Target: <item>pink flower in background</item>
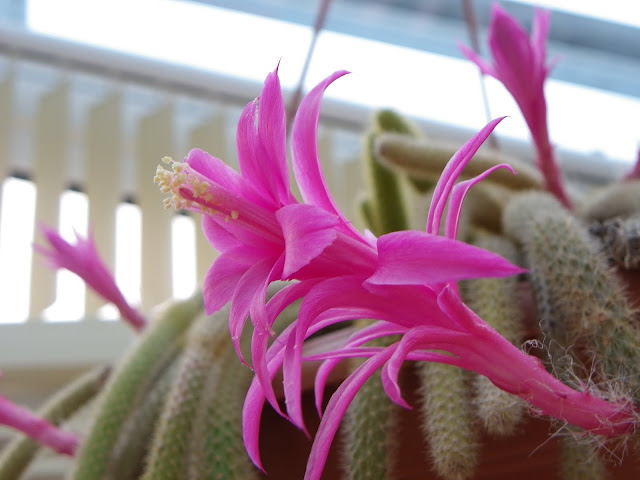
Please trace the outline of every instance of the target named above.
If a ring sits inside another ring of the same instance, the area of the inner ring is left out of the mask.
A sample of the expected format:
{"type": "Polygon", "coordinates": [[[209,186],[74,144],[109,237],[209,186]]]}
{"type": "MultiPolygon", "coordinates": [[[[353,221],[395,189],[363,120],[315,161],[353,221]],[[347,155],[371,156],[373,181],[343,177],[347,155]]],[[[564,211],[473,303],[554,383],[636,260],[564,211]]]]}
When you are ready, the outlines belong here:
{"type": "Polygon", "coordinates": [[[46,246],[34,245],[34,249],[48,260],[51,267],[55,269],[64,268],[76,274],[99,295],[106,300],[113,303],[118,309],[123,319],[137,331],[141,331],[146,326],[146,321],[143,315],[128,304],[124,296],[117,286],[112,274],[99,256],[92,234],[85,239],[76,234],[77,241],[74,245],[64,240],[57,232],[43,225],[41,231],[46,241],[46,246]]]}
{"type": "Polygon", "coordinates": [[[301,204],[289,193],[284,110],[276,70],[267,77],[261,97],[248,105],[240,118],[237,137],[241,175],[203,151],[191,150],[184,163],[172,162],[172,172],[159,167],[156,178],[162,190],[172,194],[167,205],[203,212],[203,229],[211,244],[221,253],[205,278],[204,292],[207,312],[215,311],[231,300],[230,331],[238,352],[240,335],[249,315],[254,326],[250,357],[256,374],[245,400],[243,419],[244,444],[255,465],[261,466],[258,445],[261,412],[266,401],[282,414],[271,384],[278,370],[283,370],[286,416],[302,430],[301,377],[303,360],[325,360],[316,377],[317,403],[321,402],[324,384],[331,368],[343,358],[354,356],[368,357],[364,364],[344,381],[330,400],[316,436],[304,479],[319,479],[335,432],[350,402],[368,377],[382,366],[383,386],[392,400],[405,406],[396,380],[404,359],[443,362],[485,374],[498,386],[528,401],[542,412],[604,435],[623,433],[631,429],[632,406],[610,403],[567,387],[548,373],[539,360],[520,351],[474,314],[461,302],[455,282],[462,279],[509,276],[523,271],[500,256],[455,240],[462,202],[467,190],[503,164],[473,179],[454,185],[462,170],[501,119],[492,121],[458,151],[445,169],[435,191],[425,231],[396,232],[377,238],[357,232],[335,206],[320,170],[316,141],[321,96],[329,84],[345,72],[334,73],[311,91],[301,103],[293,124],[291,144],[294,173],[305,203],[301,204]],[[379,320],[350,338],[339,349],[308,357],[303,354],[304,341],[327,326],[359,318],[379,320]],[[280,312],[299,298],[303,298],[298,318],[269,345],[273,323],[280,312]],[[370,339],[399,334],[403,339],[386,348],[363,347],[370,339]],[[276,279],[293,281],[265,304],[267,286],[276,279]],[[438,234],[446,201],[450,203],[443,237],[438,234]]]}
{"type": "Polygon", "coordinates": [[[79,442],[75,435],[59,429],[47,421],[38,417],[29,411],[15,404],[1,395],[0,396],[0,425],[4,425],[23,433],[42,445],[46,446],[61,454],[73,456],[77,448],[79,442]]]}
{"type": "Polygon", "coordinates": [[[513,97],[519,107],[530,130],[537,151],[536,162],[545,179],[547,187],[564,205],[570,208],[571,204],[565,190],[560,170],[555,159],[548,132],[546,100],[544,94],[544,83],[552,67],[546,64],[547,59],[546,44],[549,27],[549,12],[535,9],[531,38],[514,18],[508,15],[498,4],[494,3],[489,30],[489,47],[493,63],[487,62],[468,47],[461,46],[462,52],[479,67],[482,73],[493,76],[503,84],[513,97]]]}

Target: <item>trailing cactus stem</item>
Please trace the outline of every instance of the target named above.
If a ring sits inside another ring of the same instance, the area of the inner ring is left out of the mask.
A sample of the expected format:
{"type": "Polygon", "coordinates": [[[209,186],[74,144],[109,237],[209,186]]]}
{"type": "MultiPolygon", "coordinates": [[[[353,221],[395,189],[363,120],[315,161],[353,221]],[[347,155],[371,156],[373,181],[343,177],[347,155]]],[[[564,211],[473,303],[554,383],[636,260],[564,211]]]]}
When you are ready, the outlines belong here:
{"type": "Polygon", "coordinates": [[[181,357],[177,355],[174,360],[157,380],[152,388],[138,404],[127,420],[112,454],[109,470],[109,478],[116,480],[137,480],[142,473],[145,457],[150,445],[157,422],[159,416],[175,378],[178,367],[181,362],[181,357]]]}
{"type": "MultiPolygon", "coordinates": [[[[518,301],[517,286],[518,281],[516,276],[498,279],[480,279],[466,281],[462,290],[464,299],[475,312],[504,337],[517,346],[523,342],[522,315],[518,301]]],[[[512,434],[524,416],[525,409],[521,400],[499,389],[483,376],[475,376],[473,384],[475,393],[474,402],[478,416],[487,432],[494,435],[504,436],[512,434]]],[[[497,235],[480,235],[473,244],[499,254],[513,263],[518,263],[518,253],[514,244],[505,238],[497,235]]]]}
{"type": "MultiPolygon", "coordinates": [[[[406,213],[406,207],[402,189],[401,179],[395,173],[379,163],[374,152],[374,143],[376,134],[370,133],[367,137],[364,164],[364,169],[367,175],[368,187],[370,198],[370,210],[379,225],[379,230],[373,232],[377,235],[394,231],[404,230],[408,228],[406,213]]],[[[377,227],[376,224],[370,227],[377,227]]]]}
{"type": "Polygon", "coordinates": [[[166,304],[150,323],[137,343],[120,366],[102,395],[95,419],[88,436],[81,448],[71,478],[78,480],[97,480],[108,478],[111,456],[126,421],[155,380],[173,357],[175,350],[172,346],[191,323],[193,319],[202,309],[202,295],[198,294],[190,299],[166,304]]]}
{"type": "Polygon", "coordinates": [[[560,378],[570,378],[578,365],[583,365],[583,376],[593,381],[612,398],[628,398],[632,396],[636,401],[640,400],[640,379],[637,374],[637,367],[640,363],[640,332],[634,323],[635,310],[630,306],[623,286],[580,222],[558,204],[536,195],[519,195],[505,208],[504,223],[506,230],[523,244],[541,318],[541,327],[550,342],[560,345],[557,349],[565,358],[558,356],[552,361],[560,378]],[[558,362],[571,355],[567,365],[562,368],[572,370],[564,373],[558,367],[558,362]]]}
{"type": "Polygon", "coordinates": [[[597,451],[591,443],[585,443],[570,436],[562,438],[561,445],[561,460],[562,476],[563,480],[603,480],[607,478],[607,473],[605,465],[603,461],[598,455],[597,451]]]}
{"type": "MultiPolygon", "coordinates": [[[[255,468],[249,459],[244,447],[241,424],[243,402],[253,376],[252,371],[240,362],[230,340],[229,338],[224,352],[219,360],[220,375],[209,375],[205,385],[199,402],[189,445],[187,478],[191,480],[249,480],[257,478],[255,468]]],[[[249,334],[244,338],[250,338],[249,334]]]]}
{"type": "MultiPolygon", "coordinates": [[[[344,435],[346,448],[344,450],[347,480],[384,480],[389,478],[394,451],[392,446],[397,442],[392,433],[397,419],[397,408],[389,399],[384,390],[380,376],[372,376],[360,389],[346,412],[344,435]]],[[[391,339],[382,338],[370,343],[371,346],[387,346],[392,343],[391,339]]],[[[358,366],[362,361],[353,360],[354,367],[358,366]]]]}
{"type": "Polygon", "coordinates": [[[421,410],[423,421],[422,426],[425,439],[429,446],[430,456],[435,472],[446,480],[463,480],[471,478],[474,474],[479,460],[479,451],[478,434],[473,411],[470,389],[467,383],[467,373],[459,368],[446,365],[426,362],[419,365],[422,401],[421,410]]]}
{"type": "Polygon", "coordinates": [[[176,378],[162,411],[154,436],[142,480],[183,480],[186,471],[189,451],[189,440],[194,427],[194,422],[204,387],[211,377],[218,377],[222,370],[221,360],[228,342],[228,308],[210,316],[201,315],[189,331],[186,345],[176,378]]]}
{"type": "Polygon", "coordinates": [[[588,221],[604,221],[612,218],[628,216],[640,212],[640,181],[632,181],[623,183],[615,183],[593,194],[588,196],[586,201],[579,208],[580,216],[588,221]]]}
{"type": "MultiPolygon", "coordinates": [[[[65,386],[51,397],[41,409],[37,412],[38,416],[54,425],[58,426],[74,414],[85,405],[100,391],[109,375],[111,368],[102,366],[89,371],[65,386]]],[[[5,447],[0,458],[0,479],[7,480],[17,480],[27,468],[41,446],[30,438],[24,435],[19,435],[5,447]]]]}
{"type": "MultiPolygon", "coordinates": [[[[416,179],[437,179],[455,152],[456,148],[421,139],[417,139],[392,133],[384,133],[377,138],[374,147],[374,152],[379,160],[390,168],[401,171],[416,179]]],[[[505,170],[499,170],[491,174],[490,181],[498,183],[513,190],[521,190],[532,189],[541,190],[543,186],[542,179],[537,171],[529,165],[512,158],[507,158],[497,153],[490,154],[479,152],[466,167],[462,175],[465,179],[473,177],[500,163],[509,163],[519,174],[514,175],[505,170]]]]}

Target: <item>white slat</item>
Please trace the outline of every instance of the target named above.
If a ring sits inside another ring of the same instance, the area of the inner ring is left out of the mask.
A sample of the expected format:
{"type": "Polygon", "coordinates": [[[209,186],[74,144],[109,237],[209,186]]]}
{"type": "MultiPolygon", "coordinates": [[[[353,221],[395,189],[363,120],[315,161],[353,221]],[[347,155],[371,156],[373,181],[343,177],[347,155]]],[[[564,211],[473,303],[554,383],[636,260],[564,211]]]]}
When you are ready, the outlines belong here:
{"type": "MultiPolygon", "coordinates": [[[[122,195],[121,182],[121,161],[123,150],[121,105],[122,100],[120,94],[113,94],[91,108],[88,113],[85,134],[85,157],[87,174],[86,183],[86,191],[88,198],[90,227],[93,231],[99,252],[102,258],[110,269],[114,271],[115,239],[115,216],[118,203],[122,195]]],[[[104,302],[87,288],[86,305],[85,311],[87,315],[94,313],[104,302]]]]}
{"type": "Polygon", "coordinates": [[[13,129],[13,121],[15,113],[14,108],[14,79],[13,69],[9,69],[0,82],[0,184],[6,177],[8,173],[9,157],[11,153],[13,129]]]}
{"type": "MultiPolygon", "coordinates": [[[[219,113],[192,129],[189,133],[188,141],[191,148],[199,148],[227,162],[232,155],[233,147],[228,144],[226,132],[226,124],[224,115],[219,113]]],[[[196,259],[197,281],[201,284],[208,270],[216,256],[216,252],[206,239],[201,228],[200,215],[194,215],[197,227],[196,236],[196,259]]]]}
{"type": "Polygon", "coordinates": [[[171,297],[171,218],[174,212],[163,209],[163,196],[152,180],[157,167],[163,157],[175,155],[174,149],[172,116],[174,111],[171,105],[167,104],[142,118],[138,123],[136,139],[136,157],[138,164],[138,198],[142,213],[142,274],[141,297],[143,309],[147,311],[153,306],[171,297]]]}
{"type": "MultiPolygon", "coordinates": [[[[35,145],[34,172],[34,180],[37,192],[36,199],[36,226],[42,223],[57,229],[59,221],[59,209],[60,195],[64,187],[66,171],[68,132],[68,104],[69,90],[67,82],[62,82],[40,99],[36,114],[34,138],[35,145]]],[[[39,258],[35,257],[32,266],[32,283],[30,303],[30,318],[34,318],[55,299],[55,273],[48,268],[39,258]]],[[[36,241],[40,238],[36,233],[36,241]]]]}

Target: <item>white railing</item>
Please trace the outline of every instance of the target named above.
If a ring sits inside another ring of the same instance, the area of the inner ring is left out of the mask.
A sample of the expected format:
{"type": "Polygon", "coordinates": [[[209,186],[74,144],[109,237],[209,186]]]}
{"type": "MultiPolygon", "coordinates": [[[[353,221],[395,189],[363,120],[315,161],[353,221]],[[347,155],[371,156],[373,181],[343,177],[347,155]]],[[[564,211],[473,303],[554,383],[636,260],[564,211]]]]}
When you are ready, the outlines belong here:
{"type": "MultiPolygon", "coordinates": [[[[173,288],[177,262],[194,264],[187,274],[195,278],[180,278],[176,280],[195,287],[213,261],[214,253],[195,225],[196,237],[182,246],[175,228],[176,213],[162,209],[162,195],[152,180],[157,166],[165,155],[180,157],[195,145],[237,167],[234,128],[243,105],[259,93],[259,86],[106,52],[13,31],[0,33],[1,70],[0,77],[0,173],[3,184],[3,237],[19,231],[36,232],[24,241],[23,252],[33,240],[38,241],[37,225],[41,223],[64,229],[62,218],[70,215],[61,199],[72,189],[85,193],[89,221],[102,256],[110,267],[121,265],[126,254],[127,273],[119,272],[119,279],[135,276],[133,292],[127,292],[145,311],[173,295],[190,293],[173,288]],[[116,229],[118,207],[126,200],[139,207],[139,224],[130,223],[120,230],[116,229]],[[30,213],[27,199],[8,195],[17,176],[35,189],[34,211],[30,213]]],[[[1,368],[82,365],[110,360],[126,346],[131,333],[119,323],[96,321],[104,304],[90,292],[69,297],[62,290],[60,276],[49,270],[37,256],[6,254],[1,266],[3,314],[0,319],[0,364],[1,368]],[[83,311],[82,322],[46,322],[47,310],[65,298],[83,311]],[[17,270],[26,281],[15,281],[17,270]],[[28,301],[28,307],[15,304],[28,301]]],[[[357,159],[360,146],[353,124],[334,125],[321,129],[320,145],[330,186],[342,208],[351,215],[351,200],[361,182],[357,159]]],[[[74,227],[82,230],[84,218],[75,218],[74,227]]]]}
{"type": "MultiPolygon", "coordinates": [[[[54,323],[44,321],[46,310],[56,299],[61,300],[58,277],[28,253],[16,264],[18,251],[29,250],[35,226],[41,221],[55,228],[62,226],[61,199],[71,188],[85,192],[89,219],[100,251],[110,266],[127,265],[117,276],[134,286],[127,293],[146,310],[177,293],[174,283],[194,285],[201,280],[215,255],[196,227],[193,243],[181,246],[174,227],[175,213],[162,210],[162,196],[152,181],[157,163],[166,155],[181,157],[193,146],[200,147],[236,166],[234,129],[243,104],[258,94],[260,85],[209,73],[115,53],[6,28],[0,31],[0,174],[5,195],[14,176],[26,178],[35,189],[34,212],[28,211],[26,198],[4,198],[1,239],[10,238],[14,232],[27,231],[28,237],[19,245],[0,251],[0,309],[0,367],[84,364],[110,360],[125,347],[131,335],[120,323],[96,321],[103,307],[97,298],[80,290],[69,302],[82,306],[82,322],[54,323]],[[117,229],[117,210],[126,199],[139,207],[140,221],[117,229]],[[175,278],[176,264],[192,264],[188,278],[175,278]],[[18,210],[19,224],[8,224],[8,213],[18,210]],[[28,302],[28,306],[16,308],[12,301],[28,302]]],[[[362,183],[358,159],[361,150],[360,133],[368,122],[369,110],[328,101],[324,102],[319,146],[329,187],[343,211],[357,222],[354,198],[362,183]]],[[[586,177],[619,176],[620,169],[610,168],[603,172],[596,158],[580,157],[562,152],[562,164],[586,177]]],[[[461,143],[473,133],[437,124],[420,123],[432,137],[461,143]]],[[[507,152],[529,157],[528,145],[501,139],[501,147],[507,152]]]]}

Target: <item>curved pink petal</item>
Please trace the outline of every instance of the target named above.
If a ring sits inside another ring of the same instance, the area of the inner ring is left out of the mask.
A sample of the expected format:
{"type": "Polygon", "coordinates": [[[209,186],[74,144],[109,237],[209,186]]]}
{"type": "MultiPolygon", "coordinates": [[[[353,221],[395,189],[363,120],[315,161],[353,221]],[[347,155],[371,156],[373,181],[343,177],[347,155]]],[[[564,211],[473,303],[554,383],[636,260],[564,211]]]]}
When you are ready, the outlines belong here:
{"type": "Polygon", "coordinates": [[[344,71],[338,71],[321,82],[308,93],[300,104],[293,123],[291,135],[291,142],[293,169],[301,194],[306,203],[315,205],[330,213],[337,215],[342,221],[341,229],[346,233],[359,237],[358,233],[338,209],[327,188],[321,169],[318,155],[317,138],[317,130],[322,96],[327,87],[336,79],[348,73],[344,71]]]}
{"type": "Polygon", "coordinates": [[[290,203],[293,199],[289,191],[289,184],[286,154],[286,126],[284,105],[276,70],[267,76],[262,92],[259,98],[247,104],[240,117],[236,136],[239,164],[243,179],[251,183],[273,209],[282,205],[290,203]],[[265,176],[265,170],[270,173],[265,176]]]}
{"type": "Polygon", "coordinates": [[[514,96],[518,103],[524,102],[531,97],[533,92],[532,85],[537,82],[536,67],[534,52],[528,34],[516,20],[505,12],[498,4],[494,4],[492,11],[492,19],[489,31],[489,44],[498,74],[505,86],[514,96]]]}
{"type": "Polygon", "coordinates": [[[506,164],[500,164],[488,169],[484,172],[471,179],[458,183],[453,187],[449,201],[449,207],[445,225],[445,236],[449,238],[456,239],[463,201],[469,189],[474,185],[484,179],[497,169],[505,168],[515,175],[516,173],[510,165],[506,164]]]}
{"type": "Polygon", "coordinates": [[[206,312],[209,315],[218,310],[228,303],[232,296],[237,284],[250,267],[263,258],[261,254],[251,247],[243,245],[227,251],[214,260],[214,262],[206,274],[203,285],[203,295],[206,312]]]}
{"type": "Polygon", "coordinates": [[[319,255],[336,239],[338,233],[335,227],[340,223],[338,217],[312,205],[300,204],[294,204],[283,207],[276,212],[276,217],[282,228],[285,244],[285,263],[283,273],[283,278],[289,278],[319,255]]]}
{"type": "MultiPolygon", "coordinates": [[[[408,409],[413,408],[403,399],[398,382],[398,378],[401,366],[412,351],[426,348],[430,349],[447,350],[447,344],[462,344],[473,341],[473,336],[465,332],[458,332],[445,328],[433,326],[422,326],[410,330],[404,334],[392,356],[382,369],[381,376],[383,387],[389,398],[397,404],[408,409]]],[[[431,352],[431,360],[452,365],[461,365],[454,357],[439,353],[431,352]]]]}
{"type": "Polygon", "coordinates": [[[240,347],[240,338],[252,306],[256,302],[260,302],[264,303],[266,296],[266,291],[267,287],[270,282],[270,277],[279,264],[281,269],[282,259],[265,258],[249,268],[240,279],[237,284],[232,296],[229,320],[229,325],[232,341],[239,358],[244,362],[240,347]]]}
{"type": "Polygon", "coordinates": [[[289,173],[287,163],[286,140],[286,122],[284,101],[281,91],[277,68],[267,76],[260,98],[258,109],[258,131],[260,142],[264,145],[267,158],[262,164],[260,175],[264,176],[264,170],[268,169],[269,177],[275,198],[279,201],[280,205],[296,202],[289,189],[289,173]]]}
{"type": "Polygon", "coordinates": [[[428,214],[427,225],[427,233],[438,234],[443,213],[450,193],[455,183],[466,165],[495,128],[505,117],[500,117],[491,121],[461,147],[453,156],[447,164],[440,177],[435,188],[428,214]]]}
{"type": "Polygon", "coordinates": [[[447,283],[464,279],[490,277],[505,277],[526,271],[512,264],[496,254],[456,240],[416,231],[406,231],[388,234],[378,238],[379,264],[377,271],[368,279],[366,283],[382,285],[429,285],[447,283]]]}
{"type": "Polygon", "coordinates": [[[211,181],[236,194],[241,195],[244,193],[243,178],[236,171],[221,160],[198,148],[194,148],[189,152],[185,158],[185,162],[194,170],[211,181]]]}
{"type": "Polygon", "coordinates": [[[492,64],[481,57],[474,51],[470,48],[462,44],[457,45],[461,51],[466,58],[477,65],[480,70],[483,74],[486,74],[497,78],[498,74],[492,64]]]}
{"type": "Polygon", "coordinates": [[[329,451],[332,442],[341,421],[347,409],[362,386],[392,355],[396,346],[394,344],[367,360],[350,375],[339,387],[330,399],[323,417],[320,423],[308,460],[304,480],[320,480],[321,476],[329,451]]]}

